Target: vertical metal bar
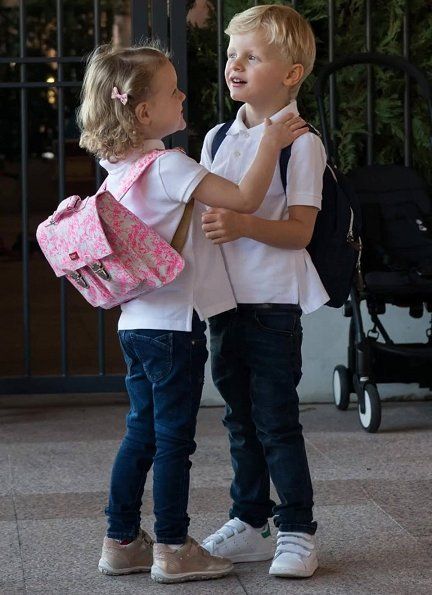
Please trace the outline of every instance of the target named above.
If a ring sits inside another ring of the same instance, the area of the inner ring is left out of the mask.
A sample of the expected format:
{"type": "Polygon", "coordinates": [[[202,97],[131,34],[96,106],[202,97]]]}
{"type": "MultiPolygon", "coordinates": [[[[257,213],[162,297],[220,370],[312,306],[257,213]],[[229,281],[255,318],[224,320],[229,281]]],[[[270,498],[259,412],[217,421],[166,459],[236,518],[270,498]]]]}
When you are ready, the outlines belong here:
{"type": "Polygon", "coordinates": [[[219,122],[224,122],[224,94],[225,80],[224,75],[225,63],[224,40],[224,21],[223,0],[217,0],[217,42],[218,78],[218,118],[219,122]]]}
{"type": "MultiPolygon", "coordinates": [[[[25,375],[31,376],[31,368],[30,319],[29,253],[28,196],[28,100],[27,89],[21,87],[20,98],[21,142],[21,210],[22,260],[23,322],[23,334],[24,348],[23,350],[25,375]]],[[[19,10],[20,58],[26,57],[26,44],[27,36],[25,3],[20,1],[19,10]]],[[[20,82],[26,82],[27,76],[27,69],[26,64],[22,63],[20,67],[20,82]]]]}
{"type": "Polygon", "coordinates": [[[148,0],[132,0],[131,14],[132,34],[132,43],[137,44],[141,43],[149,36],[148,30],[149,26],[148,17],[148,0]]]}
{"type": "Polygon", "coordinates": [[[292,2],[291,3],[293,8],[296,9],[297,9],[297,0],[292,0],[292,2]]]}
{"type": "Polygon", "coordinates": [[[168,44],[168,27],[167,0],[152,0],[151,23],[152,38],[160,40],[161,44],[166,48],[168,44]]]}
{"type": "MultiPolygon", "coordinates": [[[[374,112],[373,114],[374,106],[373,98],[374,86],[374,79],[373,66],[369,63],[367,66],[367,164],[370,165],[373,163],[373,156],[374,148],[373,144],[374,138],[374,112]]],[[[371,4],[370,0],[366,0],[366,51],[371,53],[373,44],[372,39],[372,19],[371,4]]]]}
{"type": "MultiPolygon", "coordinates": [[[[98,371],[99,375],[104,375],[106,371],[105,344],[105,311],[98,307],[97,316],[97,323],[98,329],[97,333],[98,337],[98,371]]],[[[100,0],[94,0],[93,4],[94,16],[94,46],[96,47],[100,45],[101,41],[101,5],[100,0]]],[[[98,188],[102,182],[102,170],[97,160],[96,163],[96,184],[98,188]]]]}
{"type": "MultiPolygon", "coordinates": [[[[406,73],[405,78],[404,105],[404,163],[408,168],[412,162],[412,121],[410,92],[411,86],[410,76],[406,73]]],[[[405,10],[403,24],[403,54],[405,59],[409,60],[410,56],[410,25],[409,2],[410,1],[406,0],[405,5],[405,10]]]]}
{"type": "Polygon", "coordinates": [[[106,337],[105,328],[105,314],[104,309],[98,308],[98,372],[100,376],[106,375],[106,368],[105,345],[105,335],[106,337]]]}
{"type": "MultiPolygon", "coordinates": [[[[187,25],[186,21],[187,15],[186,4],[186,0],[170,0],[170,7],[169,19],[170,27],[170,39],[171,43],[170,48],[172,55],[172,59],[176,69],[178,77],[178,86],[187,96],[188,90],[187,61],[187,25]]],[[[187,152],[188,148],[188,136],[187,129],[175,133],[172,137],[171,142],[172,146],[182,146],[187,152]]],[[[187,123],[188,120],[188,103],[186,99],[184,103],[184,116],[187,123]]]]}
{"type": "MultiPolygon", "coordinates": [[[[65,180],[65,147],[64,124],[64,89],[59,85],[56,90],[57,94],[57,106],[58,124],[57,147],[58,177],[58,194],[59,202],[64,199],[66,195],[65,180]]],[[[67,343],[68,337],[67,304],[67,288],[64,276],[60,282],[60,317],[61,323],[60,327],[61,349],[61,372],[64,377],[68,374],[68,347],[67,343]]],[[[63,58],[63,4],[62,0],[56,0],[57,36],[57,58],[63,58]]],[[[60,60],[57,65],[57,83],[63,82],[64,69],[63,65],[60,60]]]]}
{"type": "MultiPolygon", "coordinates": [[[[151,0],[151,38],[160,42],[163,48],[168,49],[169,46],[168,41],[168,21],[167,0],[151,0]]],[[[172,148],[173,137],[171,136],[163,139],[164,143],[167,148],[172,148]]]]}
{"type": "Polygon", "coordinates": [[[99,46],[101,42],[101,13],[100,0],[94,0],[93,4],[94,18],[94,43],[95,47],[99,46]]]}
{"type": "MultiPolygon", "coordinates": [[[[331,75],[329,79],[329,107],[330,129],[330,138],[332,141],[334,156],[337,163],[337,144],[335,135],[336,125],[336,82],[335,75],[331,75]]],[[[329,58],[329,62],[334,61],[335,31],[335,0],[329,0],[328,5],[328,33],[329,39],[328,44],[329,58]]]]}

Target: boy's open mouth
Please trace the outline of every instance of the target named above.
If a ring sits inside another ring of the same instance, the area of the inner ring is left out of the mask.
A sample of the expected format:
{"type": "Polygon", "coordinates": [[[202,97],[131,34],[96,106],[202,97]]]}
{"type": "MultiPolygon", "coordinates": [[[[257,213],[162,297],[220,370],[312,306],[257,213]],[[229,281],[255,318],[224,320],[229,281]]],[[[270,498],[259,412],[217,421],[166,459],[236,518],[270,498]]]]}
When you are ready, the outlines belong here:
{"type": "Polygon", "coordinates": [[[231,76],[230,81],[233,85],[240,86],[246,84],[246,81],[243,80],[237,77],[232,77],[231,76]]]}

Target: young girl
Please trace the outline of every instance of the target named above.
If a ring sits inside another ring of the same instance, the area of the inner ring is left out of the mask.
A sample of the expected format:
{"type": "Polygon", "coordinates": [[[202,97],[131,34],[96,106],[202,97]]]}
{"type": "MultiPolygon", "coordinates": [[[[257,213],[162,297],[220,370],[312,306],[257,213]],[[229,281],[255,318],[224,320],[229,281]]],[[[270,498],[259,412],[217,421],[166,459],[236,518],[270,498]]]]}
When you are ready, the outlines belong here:
{"type": "MultiPolygon", "coordinates": [[[[201,213],[205,205],[231,208],[248,213],[255,212],[263,199],[273,176],[280,150],[304,132],[302,119],[294,119],[274,125],[268,120],[255,160],[241,182],[235,184],[213,174],[180,151],[163,152],[122,199],[122,203],[170,242],[192,194],[201,204],[195,202],[191,224],[182,254],[186,263],[185,269],[171,284],[122,304],[118,328],[121,346],[127,367],[126,385],[130,401],[126,433],[113,466],[107,517],[108,527],[99,564],[99,571],[114,575],[151,570],[152,579],[161,582],[176,582],[224,576],[232,569],[231,561],[209,554],[187,535],[189,520],[187,510],[189,486],[190,456],[195,450],[194,436],[207,356],[204,319],[236,306],[219,248],[206,240],[201,229],[201,213]],[[140,526],[140,511],[146,476],[152,465],[156,545],[140,526]]],[[[100,164],[108,171],[107,188],[115,196],[134,162],[146,152],[165,149],[161,139],[185,128],[182,106],[186,96],[178,89],[175,69],[165,53],[153,47],[118,49],[104,45],[93,52],[88,61],[78,118],[81,130],[80,145],[102,159],[100,164]]]]}

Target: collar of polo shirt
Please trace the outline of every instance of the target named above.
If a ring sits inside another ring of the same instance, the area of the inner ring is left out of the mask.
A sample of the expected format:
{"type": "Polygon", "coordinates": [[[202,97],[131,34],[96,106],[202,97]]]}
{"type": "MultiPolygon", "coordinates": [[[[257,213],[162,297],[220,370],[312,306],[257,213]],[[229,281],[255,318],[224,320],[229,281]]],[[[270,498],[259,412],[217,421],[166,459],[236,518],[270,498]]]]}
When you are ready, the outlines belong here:
{"type": "MultiPolygon", "coordinates": [[[[245,133],[261,135],[263,130],[264,124],[262,123],[249,129],[244,123],[246,107],[244,103],[238,110],[236,118],[227,133],[229,135],[236,135],[240,133],[245,133]]],[[[290,113],[294,113],[295,116],[299,115],[296,100],[292,100],[289,104],[276,113],[271,116],[272,121],[280,121],[290,113]]]]}

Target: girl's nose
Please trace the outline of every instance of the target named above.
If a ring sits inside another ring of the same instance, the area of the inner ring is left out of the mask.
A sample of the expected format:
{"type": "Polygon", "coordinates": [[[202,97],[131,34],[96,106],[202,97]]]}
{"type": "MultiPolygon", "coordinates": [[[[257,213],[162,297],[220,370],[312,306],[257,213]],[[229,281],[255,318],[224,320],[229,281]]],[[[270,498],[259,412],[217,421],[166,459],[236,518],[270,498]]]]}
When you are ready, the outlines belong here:
{"type": "Polygon", "coordinates": [[[184,92],[180,90],[180,97],[182,104],[185,101],[186,97],[185,93],[184,92]]]}

